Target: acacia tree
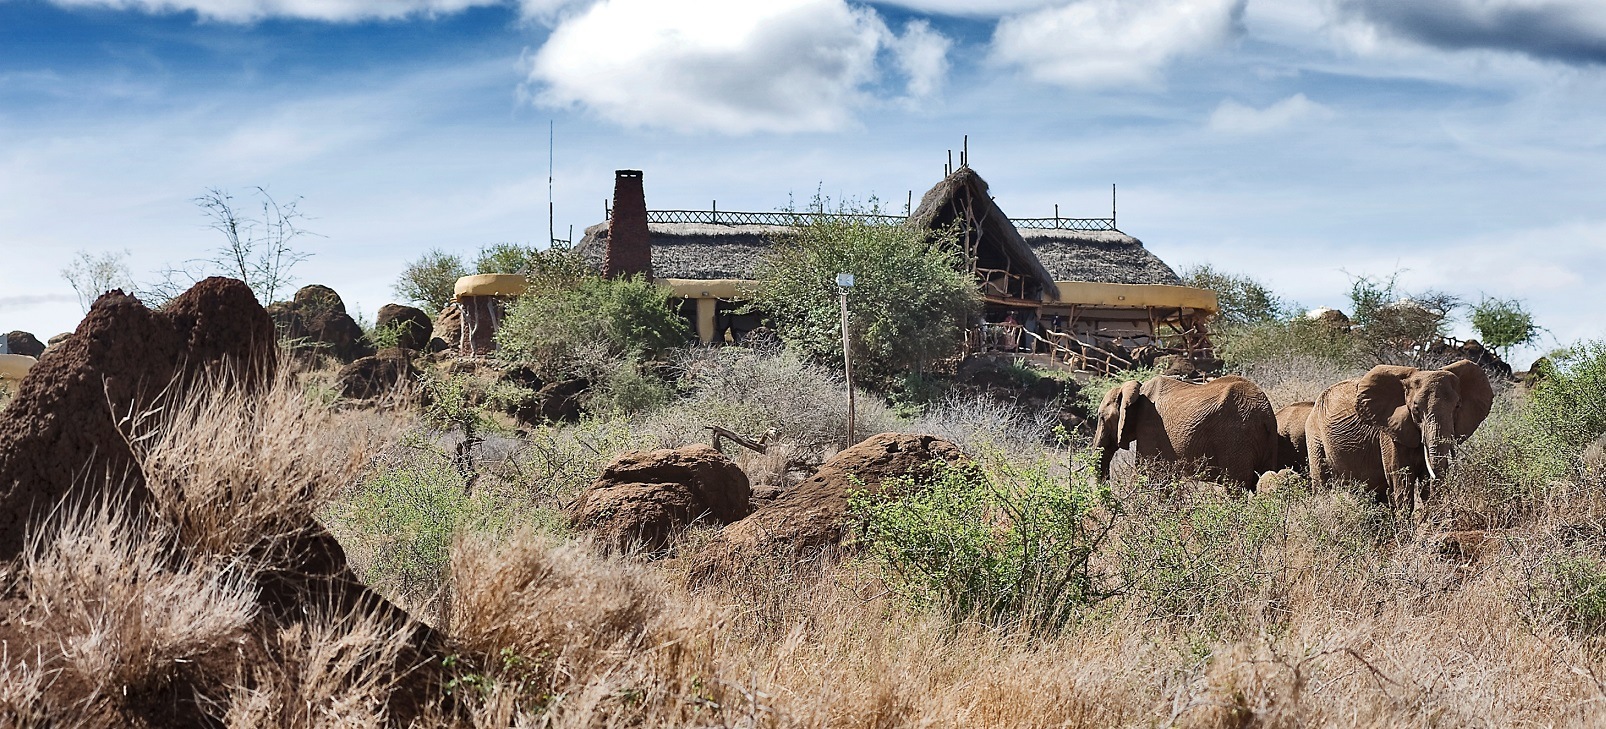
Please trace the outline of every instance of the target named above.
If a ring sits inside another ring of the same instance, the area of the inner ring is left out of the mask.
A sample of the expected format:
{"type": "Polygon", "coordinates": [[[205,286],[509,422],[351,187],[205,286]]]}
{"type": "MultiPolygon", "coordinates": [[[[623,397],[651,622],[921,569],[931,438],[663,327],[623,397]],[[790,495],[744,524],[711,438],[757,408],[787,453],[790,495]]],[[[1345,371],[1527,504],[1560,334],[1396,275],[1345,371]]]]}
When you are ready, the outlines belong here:
{"type": "Polygon", "coordinates": [[[1531,344],[1538,340],[1541,329],[1519,299],[1502,299],[1485,297],[1472,308],[1470,323],[1478,333],[1483,344],[1495,348],[1503,359],[1507,357],[1511,348],[1515,346],[1531,344]]]}
{"type": "Polygon", "coordinates": [[[426,307],[431,311],[440,311],[453,300],[455,283],[460,278],[469,274],[460,257],[437,248],[429,250],[418,259],[408,264],[392,288],[396,295],[406,301],[426,307]]]}
{"type": "Polygon", "coordinates": [[[83,310],[86,314],[94,301],[107,291],[120,288],[131,291],[134,285],[126,260],[129,251],[108,251],[97,256],[81,249],[61,272],[61,276],[72,286],[83,310]]]}
{"type": "Polygon", "coordinates": [[[779,240],[757,271],[752,305],[772,317],[778,334],[789,346],[820,363],[841,361],[841,321],[836,274],[852,273],[856,280],[848,295],[855,380],[873,385],[887,385],[901,373],[920,371],[927,364],[956,354],[962,349],[966,327],[980,311],[981,302],[974,282],[962,272],[956,233],[949,230],[930,237],[925,230],[873,223],[858,214],[877,212],[873,207],[867,210],[844,208],[837,215],[816,217],[779,240]]]}
{"type": "Polygon", "coordinates": [[[1352,277],[1350,296],[1358,348],[1378,364],[1426,365],[1431,348],[1448,334],[1452,313],[1462,305],[1458,297],[1432,289],[1408,295],[1398,284],[1399,271],[1384,278],[1363,275],[1352,277]]]}
{"type": "Polygon", "coordinates": [[[226,242],[205,263],[245,282],[264,306],[274,302],[279,292],[295,281],[290,269],[312,255],[295,249],[292,244],[296,239],[311,234],[299,226],[307,217],[298,210],[299,197],[281,205],[265,188],[255,187],[261,212],[260,217],[253,217],[242,212],[231,194],[219,188],[210,188],[195,201],[209,220],[209,227],[223,234],[226,242]]]}

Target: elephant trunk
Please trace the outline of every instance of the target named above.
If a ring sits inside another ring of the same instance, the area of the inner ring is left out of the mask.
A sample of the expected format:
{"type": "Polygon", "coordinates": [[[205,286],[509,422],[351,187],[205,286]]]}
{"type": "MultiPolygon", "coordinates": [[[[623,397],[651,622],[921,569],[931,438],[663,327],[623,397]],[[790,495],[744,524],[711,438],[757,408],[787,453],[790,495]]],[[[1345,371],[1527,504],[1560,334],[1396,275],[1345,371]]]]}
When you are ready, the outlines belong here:
{"type": "Polygon", "coordinates": [[[1436,424],[1424,426],[1422,430],[1426,463],[1430,479],[1436,480],[1448,472],[1451,458],[1453,456],[1454,442],[1453,437],[1444,437],[1443,428],[1436,424]]]}
{"type": "Polygon", "coordinates": [[[1101,453],[1099,462],[1098,475],[1100,481],[1104,481],[1108,480],[1110,469],[1116,449],[1112,446],[1106,445],[1101,448],[1101,453]]]}

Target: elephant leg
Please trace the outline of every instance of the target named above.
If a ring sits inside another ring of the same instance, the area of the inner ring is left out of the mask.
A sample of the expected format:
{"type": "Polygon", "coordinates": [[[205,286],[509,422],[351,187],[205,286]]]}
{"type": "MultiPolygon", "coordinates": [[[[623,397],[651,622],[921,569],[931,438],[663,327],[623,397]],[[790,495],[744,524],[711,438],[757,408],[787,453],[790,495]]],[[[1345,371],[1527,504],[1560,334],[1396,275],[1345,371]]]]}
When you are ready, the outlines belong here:
{"type": "Polygon", "coordinates": [[[1322,443],[1319,438],[1308,438],[1307,443],[1307,456],[1308,476],[1311,482],[1313,490],[1320,490],[1324,485],[1325,477],[1323,471],[1323,452],[1322,443]]]}

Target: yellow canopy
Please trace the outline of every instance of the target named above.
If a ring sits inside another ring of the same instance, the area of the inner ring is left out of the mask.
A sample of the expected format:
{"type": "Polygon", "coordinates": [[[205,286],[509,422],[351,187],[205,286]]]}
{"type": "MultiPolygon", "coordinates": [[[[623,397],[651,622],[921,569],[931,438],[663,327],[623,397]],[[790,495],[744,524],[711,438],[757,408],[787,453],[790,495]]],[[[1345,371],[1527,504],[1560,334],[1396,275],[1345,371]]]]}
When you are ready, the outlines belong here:
{"type": "Polygon", "coordinates": [[[29,356],[12,354],[0,354],[0,379],[6,379],[16,381],[22,379],[36,362],[35,358],[29,356]]]}
{"type": "Polygon", "coordinates": [[[459,278],[454,287],[454,298],[459,299],[466,297],[490,296],[505,297],[516,297],[525,293],[527,286],[526,278],[522,275],[512,274],[481,274],[459,278]]]}
{"type": "Polygon", "coordinates": [[[1215,291],[1182,286],[1058,281],[1059,296],[1056,301],[1044,303],[1073,304],[1081,306],[1182,308],[1191,308],[1215,314],[1219,311],[1218,297],[1215,291]]]}

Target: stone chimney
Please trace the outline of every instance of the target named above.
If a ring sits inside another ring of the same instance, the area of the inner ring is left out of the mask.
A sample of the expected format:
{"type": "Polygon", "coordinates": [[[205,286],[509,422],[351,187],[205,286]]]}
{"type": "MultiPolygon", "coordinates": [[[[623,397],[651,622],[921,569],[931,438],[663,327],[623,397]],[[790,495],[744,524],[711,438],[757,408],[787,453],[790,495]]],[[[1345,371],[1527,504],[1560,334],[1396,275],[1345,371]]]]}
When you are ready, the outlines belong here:
{"type": "Polygon", "coordinates": [[[608,238],[604,256],[603,273],[606,279],[638,274],[651,281],[652,276],[652,258],[641,170],[617,170],[608,238]]]}

